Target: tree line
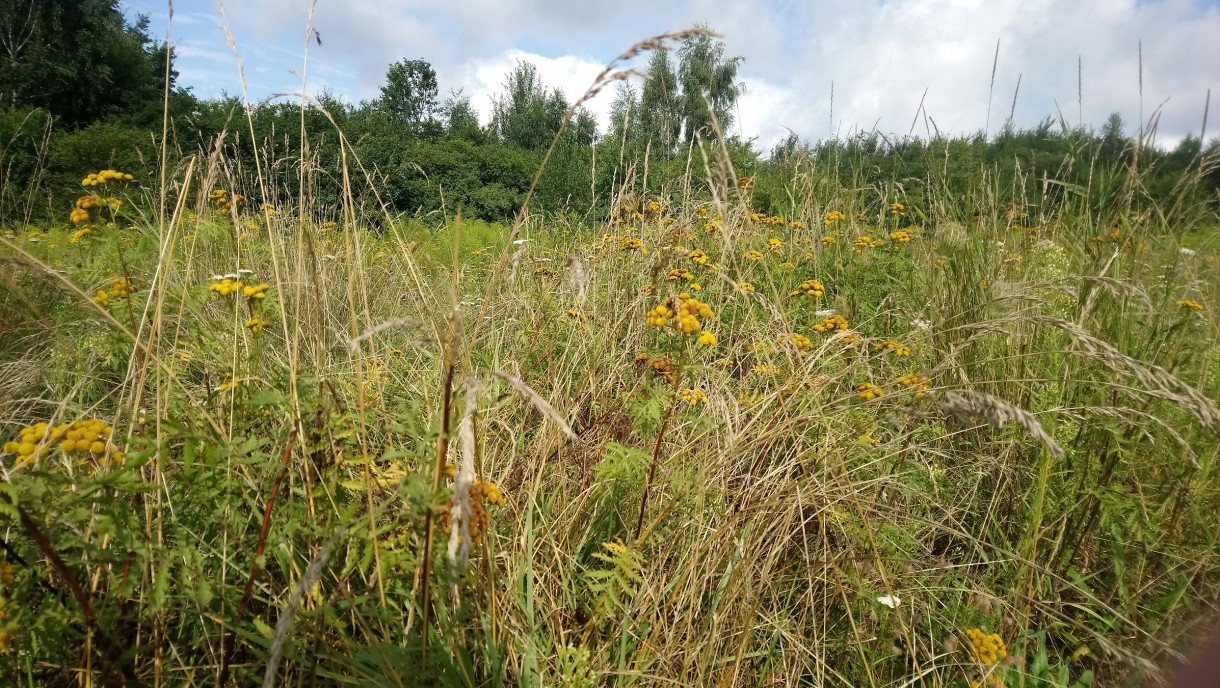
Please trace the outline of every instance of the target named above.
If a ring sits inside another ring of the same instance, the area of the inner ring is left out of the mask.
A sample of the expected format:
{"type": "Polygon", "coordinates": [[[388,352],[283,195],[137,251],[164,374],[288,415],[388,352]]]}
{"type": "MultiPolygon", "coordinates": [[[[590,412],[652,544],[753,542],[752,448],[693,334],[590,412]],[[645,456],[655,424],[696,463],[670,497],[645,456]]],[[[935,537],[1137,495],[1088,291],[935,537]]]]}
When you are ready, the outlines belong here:
{"type": "MultiPolygon", "coordinates": [[[[484,126],[468,98],[457,91],[442,99],[437,73],[425,59],[403,59],[388,67],[378,98],[354,104],[324,92],[303,110],[295,101],[251,104],[248,125],[244,104],[232,95],[202,100],[177,81],[172,48],[150,37],[146,16],[127,22],[114,0],[10,0],[0,8],[0,224],[59,218],[80,192],[79,178],[88,171],[109,167],[155,180],[163,143],[172,166],[191,155],[219,155],[225,162],[225,178],[216,183],[253,197],[259,192],[256,176],[260,167],[277,195],[259,201],[277,204],[306,200],[317,213],[333,212],[343,196],[343,164],[356,175],[352,190],[374,218],[385,211],[444,219],[460,209],[467,216],[506,221],[520,208],[535,173],[571,105],[568,95],[543,83],[535,65],[520,61],[507,75],[484,126]],[[166,138],[162,139],[163,113],[168,114],[166,138]]],[[[738,173],[758,177],[754,202],[760,212],[783,213],[786,205],[784,186],[802,163],[856,185],[904,184],[907,194],[947,190],[968,195],[983,169],[1015,189],[1019,177],[1091,185],[1098,168],[1118,177],[1141,165],[1149,193],[1169,194],[1182,174],[1193,169],[1202,176],[1201,200],[1215,204],[1220,177],[1199,167],[1220,151],[1220,141],[1188,137],[1170,151],[1135,146],[1116,115],[1099,131],[1047,121],[1028,131],[1006,128],[998,134],[889,138],[874,132],[839,140],[803,141],[794,135],[767,153],[730,132],[736,103],[748,95],[737,78],[742,58],[726,55],[723,42],[697,34],[673,49],[652,52],[642,85],[619,84],[604,133],[588,110],[576,107],[558,142],[533,200],[542,211],[603,218],[623,185],[642,195],[658,193],[686,173],[693,146],[723,143],[738,173]]]]}

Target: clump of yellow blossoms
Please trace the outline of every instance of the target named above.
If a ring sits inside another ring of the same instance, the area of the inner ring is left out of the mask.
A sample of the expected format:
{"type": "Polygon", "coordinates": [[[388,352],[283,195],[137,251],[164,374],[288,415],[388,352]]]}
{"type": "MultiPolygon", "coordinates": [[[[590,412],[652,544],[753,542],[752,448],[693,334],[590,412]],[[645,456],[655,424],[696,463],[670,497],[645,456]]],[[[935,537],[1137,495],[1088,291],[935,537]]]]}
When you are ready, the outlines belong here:
{"type": "Polygon", "coordinates": [[[682,400],[692,406],[707,403],[707,396],[701,389],[687,388],[681,392],[680,397],[682,400]]]}
{"type": "MultiPolygon", "coordinates": [[[[469,532],[473,541],[477,542],[486,531],[489,523],[486,505],[503,506],[503,499],[501,490],[494,482],[483,480],[475,480],[470,487],[470,513],[469,532]]],[[[451,498],[441,513],[441,524],[447,533],[451,527],[449,519],[453,507],[451,498]]],[[[447,474],[450,466],[446,465],[447,474]]]]}
{"type": "Polygon", "coordinates": [[[1184,299],[1175,301],[1175,304],[1182,307],[1194,310],[1202,311],[1204,308],[1202,304],[1192,299],[1184,299]]]}
{"type": "Polygon", "coordinates": [[[810,347],[812,343],[808,337],[794,332],[787,335],[780,336],[777,340],[778,345],[790,345],[798,350],[810,347]]]}
{"type": "Polygon", "coordinates": [[[976,681],[972,680],[970,683],[970,688],[1006,688],[1006,684],[1002,678],[995,674],[990,674],[980,681],[976,681]]]}
{"type": "Polygon", "coordinates": [[[95,220],[103,205],[102,199],[98,195],[81,196],[76,200],[74,208],[70,215],[70,221],[75,224],[79,224],[95,220]]]}
{"type": "Polygon", "coordinates": [[[874,350],[882,352],[891,352],[898,356],[910,356],[910,351],[909,347],[894,339],[888,339],[880,343],[874,345],[874,350]]]}
{"type": "Polygon", "coordinates": [[[904,204],[899,202],[895,202],[890,204],[889,208],[891,215],[900,217],[905,216],[906,212],[904,204]]]}
{"type": "Polygon", "coordinates": [[[209,200],[213,201],[216,205],[218,210],[223,213],[227,213],[231,210],[241,211],[247,205],[247,199],[244,195],[238,194],[229,195],[228,191],[224,189],[216,189],[209,193],[209,200]]]}
{"type": "Polygon", "coordinates": [[[270,285],[266,283],[262,283],[257,285],[248,285],[243,287],[243,293],[246,298],[254,300],[255,299],[260,300],[265,299],[267,291],[270,285]]]}
{"type": "Polygon", "coordinates": [[[818,279],[806,279],[797,288],[790,293],[791,296],[807,296],[822,297],[825,292],[824,286],[818,279]]]}
{"type": "Polygon", "coordinates": [[[906,374],[897,378],[897,382],[902,385],[913,388],[916,398],[922,398],[926,396],[926,392],[931,386],[931,380],[922,377],[914,374],[906,374]]]}
{"type": "Polygon", "coordinates": [[[890,238],[897,243],[907,243],[911,240],[912,236],[911,232],[908,230],[903,229],[899,230],[896,230],[890,233],[890,238]]]}
{"type": "Polygon", "coordinates": [[[803,230],[807,229],[807,225],[803,222],[798,220],[794,220],[789,223],[790,228],[798,230],[803,230]]]}
{"type": "Polygon", "coordinates": [[[680,279],[687,281],[692,281],[694,278],[693,274],[687,270],[679,268],[676,268],[669,271],[667,275],[667,281],[674,281],[680,279]]]}
{"type": "Polygon", "coordinates": [[[647,255],[648,251],[641,240],[636,237],[632,237],[628,236],[621,239],[619,247],[622,252],[626,252],[637,251],[643,255],[647,255]]]}
{"type": "Polygon", "coordinates": [[[823,220],[825,225],[829,226],[846,219],[846,216],[840,211],[831,211],[825,214],[823,220]]]}
{"type": "Polygon", "coordinates": [[[966,633],[972,655],[981,663],[987,665],[995,663],[1002,659],[1006,656],[1006,649],[1002,638],[996,633],[987,634],[981,628],[970,628],[966,633]]]}
{"type": "Polygon", "coordinates": [[[863,343],[863,338],[858,333],[852,332],[846,332],[840,339],[841,342],[846,345],[854,345],[863,343]]]}
{"type": "Polygon", "coordinates": [[[16,645],[16,639],[20,632],[20,625],[12,618],[16,606],[0,601],[0,654],[6,653],[16,645]]]}
{"type": "Polygon", "coordinates": [[[123,454],[108,442],[113,429],[99,419],[83,419],[72,423],[53,426],[41,422],[21,430],[17,441],[11,441],[3,444],[3,453],[16,455],[18,464],[31,463],[57,449],[68,456],[78,458],[106,459],[115,463],[123,462],[123,454]]]}
{"type": "Polygon", "coordinates": [[[209,290],[218,294],[223,297],[235,293],[245,287],[241,282],[229,277],[225,277],[219,282],[214,283],[209,286],[209,290]]]}
{"type": "Polygon", "coordinates": [[[768,240],[767,246],[770,251],[774,253],[777,253],[782,250],[783,246],[783,241],[775,237],[773,237],[768,240]]]}
{"type": "Polygon", "coordinates": [[[134,286],[128,279],[120,277],[112,277],[109,294],[106,290],[99,290],[96,295],[92,298],[93,302],[104,308],[109,306],[111,299],[119,299],[129,297],[136,291],[134,286]]]}
{"type": "Polygon", "coordinates": [[[708,255],[702,249],[694,249],[689,256],[692,261],[699,265],[706,265],[709,259],[708,255]]]}
{"type": "Polygon", "coordinates": [[[853,242],[856,252],[863,248],[878,248],[885,245],[883,240],[875,240],[865,234],[857,237],[853,242]]]}
{"type": "Polygon", "coordinates": [[[250,329],[253,333],[258,334],[267,326],[272,323],[257,316],[254,316],[243,323],[244,327],[250,329]]]}
{"type": "Polygon", "coordinates": [[[860,383],[857,387],[857,396],[861,399],[867,401],[884,396],[884,392],[878,387],[870,383],[860,383]]]}
{"type": "Polygon", "coordinates": [[[662,327],[671,326],[682,334],[689,335],[701,333],[698,340],[700,344],[715,345],[716,339],[710,332],[702,331],[703,323],[701,319],[710,319],[715,316],[710,306],[692,297],[687,293],[682,293],[677,296],[678,308],[676,313],[671,306],[671,302],[662,303],[647,313],[647,324],[654,327],[662,327]]]}
{"type": "Polygon", "coordinates": [[[826,317],[824,320],[812,326],[812,329],[821,333],[834,333],[845,332],[848,328],[848,322],[843,316],[835,314],[826,317]]]}
{"type": "Polygon", "coordinates": [[[756,293],[756,288],[754,284],[748,281],[743,281],[738,284],[739,288],[746,292],[751,293],[756,293]]]}
{"type": "Polygon", "coordinates": [[[737,188],[745,190],[753,189],[755,186],[755,178],[743,176],[738,178],[736,181],[737,188]]]}
{"type": "Polygon", "coordinates": [[[69,239],[69,244],[74,244],[78,243],[92,232],[91,228],[86,226],[76,230],[72,234],[69,239]]]}
{"type": "Polygon", "coordinates": [[[110,293],[113,298],[123,298],[129,296],[135,292],[134,286],[127,278],[114,277],[111,281],[111,289],[110,293]]]}
{"type": "Polygon", "coordinates": [[[756,250],[749,250],[745,255],[745,259],[750,261],[755,262],[762,260],[763,255],[760,251],[756,250]]]}
{"type": "Polygon", "coordinates": [[[837,236],[832,234],[828,234],[821,237],[820,241],[823,245],[827,246],[835,244],[837,241],[837,236]]]}
{"type": "Polygon", "coordinates": [[[107,169],[98,172],[88,174],[82,182],[82,186],[87,187],[94,187],[104,185],[112,181],[133,181],[134,177],[130,174],[119,172],[115,170],[107,169]]]}

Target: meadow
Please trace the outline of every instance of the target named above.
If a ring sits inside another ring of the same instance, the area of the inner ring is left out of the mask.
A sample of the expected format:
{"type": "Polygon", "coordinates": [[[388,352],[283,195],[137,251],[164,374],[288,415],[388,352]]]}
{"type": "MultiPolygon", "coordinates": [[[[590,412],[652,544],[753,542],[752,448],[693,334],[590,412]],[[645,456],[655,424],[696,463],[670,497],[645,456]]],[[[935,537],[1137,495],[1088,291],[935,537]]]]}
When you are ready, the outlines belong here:
{"type": "Polygon", "coordinates": [[[97,167],[80,170],[79,198],[57,218],[6,226],[0,239],[0,471],[0,601],[0,674],[16,685],[1036,686],[1145,685],[1202,631],[1220,591],[1218,446],[1220,377],[1216,196],[1207,181],[1220,159],[1201,154],[1165,193],[1149,194],[1139,161],[1104,170],[1087,147],[1063,163],[1085,171],[1083,183],[998,175],[986,162],[967,168],[967,191],[951,189],[929,164],[925,178],[866,181],[862,164],[836,155],[799,156],[747,173],[715,138],[683,148],[678,174],[650,180],[648,166],[623,165],[602,212],[538,211],[526,200],[510,223],[464,218],[460,207],[423,217],[395,213],[377,201],[384,180],[350,156],[334,203],[317,203],[306,148],[238,170],[221,144],[175,156],[155,178],[97,167]]]}

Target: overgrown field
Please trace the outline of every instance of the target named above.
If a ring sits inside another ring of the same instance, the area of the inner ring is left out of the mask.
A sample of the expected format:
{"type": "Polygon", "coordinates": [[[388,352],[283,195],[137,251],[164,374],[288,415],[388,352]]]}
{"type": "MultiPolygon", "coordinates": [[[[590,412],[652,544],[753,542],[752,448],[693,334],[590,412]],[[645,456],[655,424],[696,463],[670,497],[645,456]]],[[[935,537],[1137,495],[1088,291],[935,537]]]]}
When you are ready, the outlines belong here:
{"type": "MultiPolygon", "coordinates": [[[[658,187],[627,167],[610,217],[523,215],[513,227],[450,218],[432,225],[386,217],[372,230],[361,220],[378,209],[342,203],[328,216],[302,195],[257,208],[238,193],[276,199],[275,188],[237,190],[223,156],[187,158],[160,183],[95,172],[58,224],[7,227],[0,248],[0,440],[3,444],[0,675],[22,685],[256,685],[267,676],[285,685],[1115,686],[1141,684],[1190,640],[1220,592],[1218,449],[1220,365],[1217,217],[1199,180],[1217,161],[1202,158],[1166,203],[1148,201],[1135,168],[1106,190],[1042,180],[1001,184],[981,165],[969,196],[905,193],[910,180],[845,187],[835,159],[799,159],[767,183],[789,210],[783,217],[754,212],[754,179],[733,170],[722,148],[689,148],[688,174],[658,187]]],[[[368,192],[354,163],[349,184],[368,192]]]]}

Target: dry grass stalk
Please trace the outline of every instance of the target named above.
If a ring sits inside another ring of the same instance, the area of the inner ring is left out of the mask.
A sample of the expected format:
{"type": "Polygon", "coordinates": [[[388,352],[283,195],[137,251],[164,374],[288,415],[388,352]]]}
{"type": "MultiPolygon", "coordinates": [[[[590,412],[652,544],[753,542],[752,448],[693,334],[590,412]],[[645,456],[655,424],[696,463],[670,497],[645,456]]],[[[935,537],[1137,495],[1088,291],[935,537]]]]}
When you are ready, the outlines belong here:
{"type": "Polygon", "coordinates": [[[264,674],[263,688],[274,688],[279,662],[282,656],[284,647],[290,635],[293,623],[300,606],[300,602],[305,592],[312,589],[319,581],[336,544],[345,537],[346,531],[345,527],[340,527],[322,547],[317,554],[310,562],[304,574],[291,593],[282,611],[276,626],[264,674]]]}
{"type": "Polygon", "coordinates": [[[357,352],[361,343],[381,333],[392,329],[403,328],[419,330],[423,329],[422,323],[417,320],[406,318],[394,318],[384,321],[366,330],[359,335],[348,342],[349,350],[353,353],[357,352]]]}
{"type": "Polygon", "coordinates": [[[480,387],[476,378],[468,377],[465,382],[466,392],[466,403],[458,431],[460,457],[455,475],[455,483],[450,514],[450,532],[447,553],[451,566],[465,565],[469,558],[471,546],[470,523],[472,513],[470,492],[475,478],[474,455],[475,457],[474,414],[477,407],[477,394],[480,387]]]}
{"type": "Polygon", "coordinates": [[[575,441],[579,438],[569,425],[553,406],[532,388],[518,377],[503,372],[497,371],[493,373],[496,377],[504,380],[531,403],[542,415],[556,424],[568,440],[575,441]]]}
{"type": "Polygon", "coordinates": [[[934,392],[941,411],[963,423],[982,420],[994,428],[998,428],[1008,421],[1012,421],[1023,427],[1030,435],[1037,439],[1058,459],[1065,458],[1065,450],[1045,431],[1040,423],[1032,413],[991,395],[966,390],[959,392],[948,390],[934,392]]]}

